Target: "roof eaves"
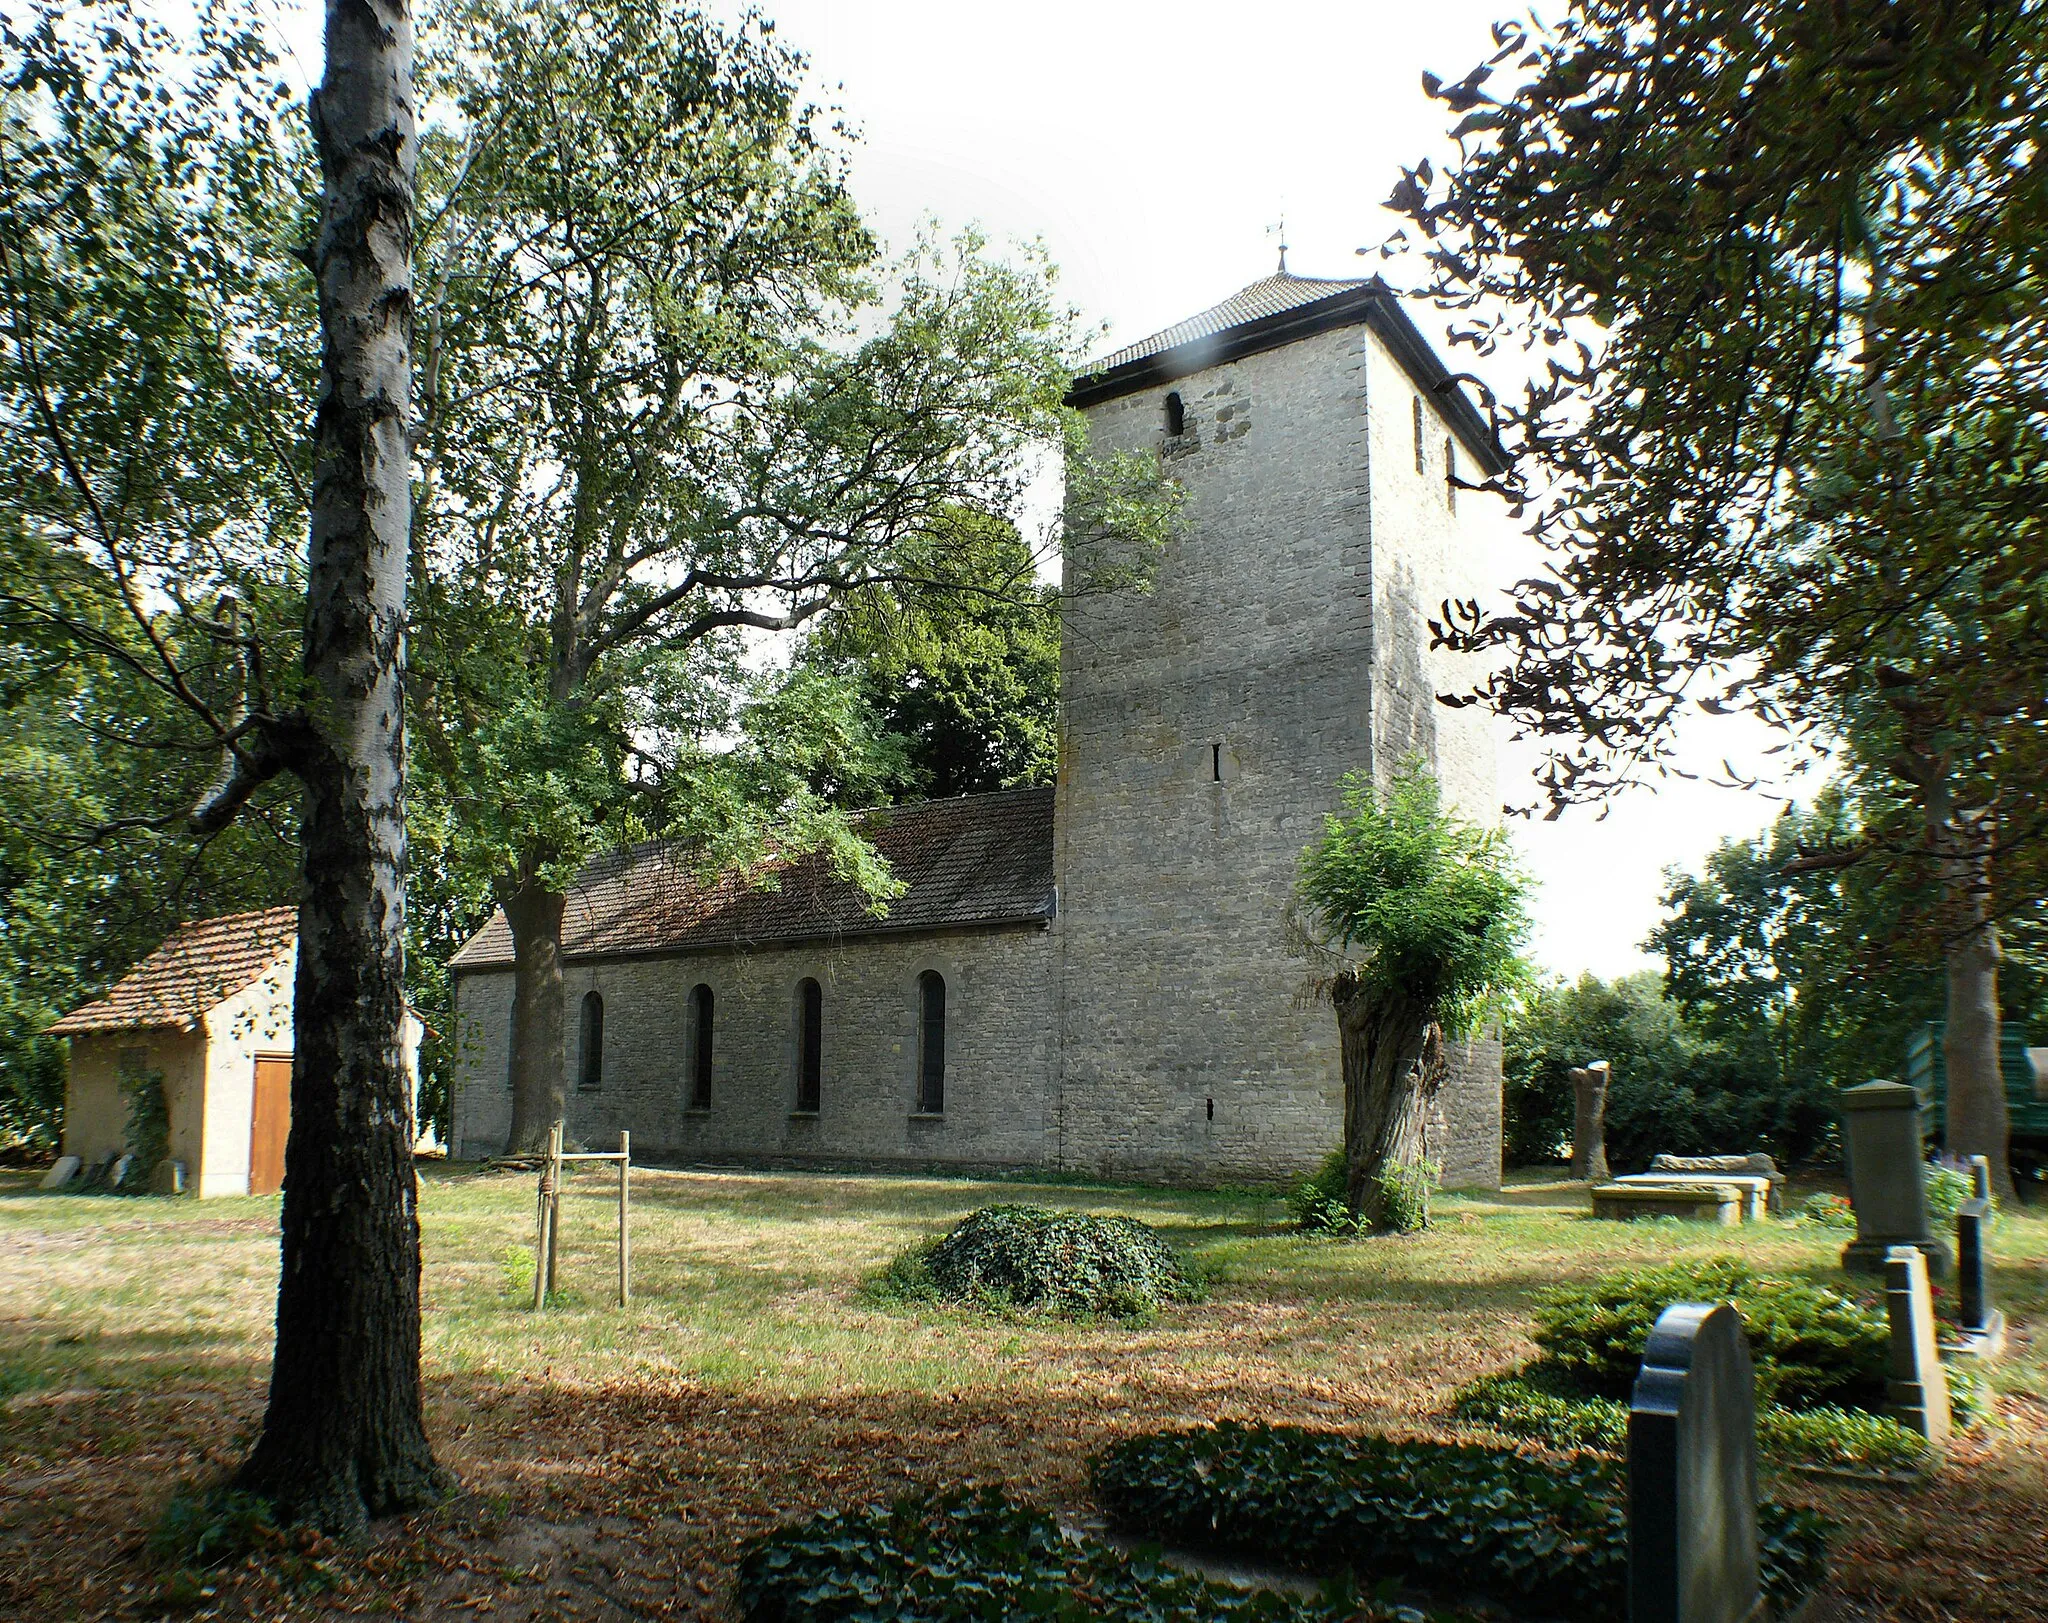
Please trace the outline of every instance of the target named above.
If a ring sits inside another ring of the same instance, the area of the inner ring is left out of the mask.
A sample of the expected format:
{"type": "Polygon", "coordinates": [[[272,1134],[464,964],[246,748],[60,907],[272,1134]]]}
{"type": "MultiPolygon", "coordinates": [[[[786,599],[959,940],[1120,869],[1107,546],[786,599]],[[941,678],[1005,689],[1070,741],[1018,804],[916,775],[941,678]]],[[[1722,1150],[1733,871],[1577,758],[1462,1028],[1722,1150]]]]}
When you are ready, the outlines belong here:
{"type": "Polygon", "coordinates": [[[1433,397],[1456,436],[1489,476],[1505,472],[1510,463],[1482,417],[1386,284],[1376,277],[1372,282],[1278,312],[1073,380],[1065,404],[1081,409],[1347,325],[1367,325],[1386,343],[1389,351],[1419,389],[1433,397]]]}

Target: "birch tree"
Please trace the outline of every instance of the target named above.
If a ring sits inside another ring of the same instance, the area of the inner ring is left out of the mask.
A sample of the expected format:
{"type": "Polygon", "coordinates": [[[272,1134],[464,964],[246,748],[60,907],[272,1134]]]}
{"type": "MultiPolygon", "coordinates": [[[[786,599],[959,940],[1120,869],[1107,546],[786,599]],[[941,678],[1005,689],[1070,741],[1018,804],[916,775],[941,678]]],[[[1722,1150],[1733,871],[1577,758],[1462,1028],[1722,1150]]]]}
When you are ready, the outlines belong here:
{"type": "Polygon", "coordinates": [[[419,1246],[404,1028],[403,654],[409,491],[415,140],[410,9],[404,0],[332,0],[327,13],[325,73],[304,128],[295,126],[261,33],[244,12],[208,7],[188,43],[125,5],[39,8],[7,31],[0,211],[6,575],[0,606],[12,633],[98,660],[176,711],[177,725],[124,744],[218,758],[221,771],[195,805],[135,808],[120,824],[212,837],[291,779],[298,789],[300,911],[291,1130],[287,1145],[276,1346],[264,1426],[237,1482],[297,1519],[340,1534],[439,1497],[450,1485],[426,1438],[420,1390],[419,1246]],[[317,218],[298,203],[312,162],[319,171],[317,218]],[[295,638],[277,624],[288,604],[304,615],[295,638]],[[306,402],[314,405],[310,448],[298,423],[306,402]]]}

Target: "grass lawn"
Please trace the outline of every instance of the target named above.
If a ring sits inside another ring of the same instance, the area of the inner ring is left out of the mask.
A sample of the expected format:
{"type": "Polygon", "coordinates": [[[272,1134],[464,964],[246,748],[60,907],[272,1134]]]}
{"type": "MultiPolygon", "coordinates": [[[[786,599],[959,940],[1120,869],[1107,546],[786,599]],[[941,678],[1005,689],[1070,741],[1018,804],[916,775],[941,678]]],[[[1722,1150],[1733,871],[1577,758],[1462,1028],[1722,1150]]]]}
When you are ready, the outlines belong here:
{"type": "MultiPolygon", "coordinates": [[[[1543,1286],[1677,1253],[1739,1250],[1758,1264],[1835,1283],[1841,1234],[1792,1224],[1728,1231],[1672,1224],[1596,1224],[1580,1215],[1584,1194],[1541,1179],[1440,1202],[1438,1226],[1417,1238],[1331,1244],[1280,1233],[1282,1204],[1270,1195],[832,1175],[636,1172],[634,1304],[614,1307],[611,1184],[601,1171],[579,1173],[565,1202],[564,1304],[537,1318],[529,1310],[532,1179],[433,1167],[424,1172],[426,1366],[432,1434],[468,1491],[441,1511],[380,1530],[373,1544],[225,1574],[200,1615],[271,1618],[349,1614],[502,1619],[730,1616],[728,1571],[741,1538],[799,1511],[884,1497],[913,1482],[990,1481],[1084,1518],[1086,1456],[1125,1430],[1234,1417],[1448,1436],[1441,1411],[1457,1384],[1530,1357],[1530,1295],[1543,1286]],[[1216,1273],[1210,1298],[1138,1326],[1041,1324],[870,1306],[861,1279],[909,1243],[998,1198],[1130,1214],[1162,1227],[1216,1273]]],[[[195,1202],[39,1195],[29,1174],[0,1173],[0,1618],[161,1616],[144,1536],[179,1484],[223,1474],[247,1445],[262,1410],[276,1269],[276,1199],[195,1202]]],[[[1997,1298],[2015,1324],[2011,1353],[1992,1369],[1996,1413],[1923,1489],[1872,1488],[1796,1475],[1769,1480],[1777,1497],[1820,1507],[1845,1524],[1834,1577],[1809,1619],[2039,1619],[2048,1612],[2048,1355],[2032,1333],[2048,1311],[2048,1219],[2018,1214],[1993,1231],[1997,1298]]]]}

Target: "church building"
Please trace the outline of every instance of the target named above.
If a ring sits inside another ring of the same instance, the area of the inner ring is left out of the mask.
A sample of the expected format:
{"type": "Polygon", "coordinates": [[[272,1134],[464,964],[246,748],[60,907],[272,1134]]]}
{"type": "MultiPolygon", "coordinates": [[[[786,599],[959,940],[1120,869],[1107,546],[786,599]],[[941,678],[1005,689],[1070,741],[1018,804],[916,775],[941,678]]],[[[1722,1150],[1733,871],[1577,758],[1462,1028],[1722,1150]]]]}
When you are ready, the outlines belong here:
{"type": "MultiPolygon", "coordinates": [[[[657,845],[593,861],[569,897],[565,923],[567,1133],[593,1144],[630,1129],[637,1154],[653,1161],[979,1168],[1032,1167],[1188,1182],[1275,1181],[1302,1175],[1342,1140],[1336,1021],[1328,1007],[1301,998],[1307,965],[1289,955],[1281,921],[1302,850],[1319,835],[1346,773],[1369,768],[1382,782],[1413,754],[1432,764],[1453,804],[1476,821],[1499,815],[1490,718],[1434,701],[1471,678],[1430,642],[1430,614],[1483,585],[1484,541],[1460,488],[1501,468],[1484,421],[1382,282],[1302,279],[1282,269],[1199,315],[1107,357],[1071,388],[1099,450],[1155,452],[1186,491],[1185,530],[1162,553],[1152,589],[1070,595],[1063,604],[1058,786],[900,806],[870,814],[867,834],[908,888],[880,917],[813,857],[788,863],[772,891],[730,880],[706,887],[657,845]]],[[[500,913],[453,960],[460,1043],[452,1144],[466,1158],[497,1153],[510,1125],[511,936],[500,913]]],[[[1497,1043],[1458,1044],[1429,1145],[1451,1186],[1499,1184],[1501,1083],[1497,1043]]]]}

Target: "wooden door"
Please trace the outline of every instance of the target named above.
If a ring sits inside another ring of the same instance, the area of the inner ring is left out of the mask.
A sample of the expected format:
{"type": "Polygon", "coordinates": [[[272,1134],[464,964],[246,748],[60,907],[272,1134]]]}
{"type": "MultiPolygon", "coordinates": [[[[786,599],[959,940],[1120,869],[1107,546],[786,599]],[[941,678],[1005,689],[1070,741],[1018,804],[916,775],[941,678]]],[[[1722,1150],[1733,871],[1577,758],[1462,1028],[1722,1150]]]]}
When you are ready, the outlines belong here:
{"type": "Polygon", "coordinates": [[[254,1062],[254,1090],[253,1094],[249,1193],[254,1194],[276,1193],[281,1187],[284,1171],[285,1147],[290,1125],[290,1091],[292,1059],[287,1057],[258,1057],[254,1062]]]}

